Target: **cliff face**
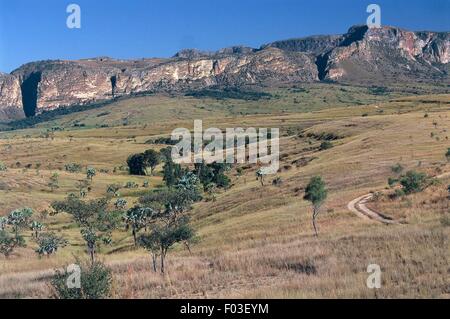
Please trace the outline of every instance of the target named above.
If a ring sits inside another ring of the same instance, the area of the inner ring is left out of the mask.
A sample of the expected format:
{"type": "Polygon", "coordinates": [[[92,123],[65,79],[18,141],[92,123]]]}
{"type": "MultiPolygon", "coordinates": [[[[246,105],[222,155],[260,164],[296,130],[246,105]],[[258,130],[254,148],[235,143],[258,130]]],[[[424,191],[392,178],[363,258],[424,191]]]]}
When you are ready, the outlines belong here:
{"type": "Polygon", "coordinates": [[[302,82],[318,80],[317,73],[313,58],[302,53],[290,53],[275,49],[271,49],[248,53],[245,49],[243,54],[239,49],[228,49],[212,55],[203,55],[199,53],[184,51],[174,58],[132,61],[121,61],[104,58],[76,61],[49,61],[32,63],[25,65],[12,73],[22,83],[23,107],[27,116],[32,116],[43,109],[53,109],[61,106],[88,103],[100,100],[110,99],[114,97],[149,91],[181,91],[193,88],[220,85],[259,84],[266,82],[293,80],[302,82]]]}
{"type": "Polygon", "coordinates": [[[240,46],[226,48],[216,52],[204,52],[190,49],[181,51],[172,58],[166,59],[116,60],[108,58],[101,58],[73,61],[44,61],[25,64],[10,75],[0,74],[0,118],[13,118],[25,115],[32,116],[43,110],[110,99],[117,96],[153,91],[183,91],[217,85],[222,86],[238,86],[251,84],[272,85],[283,83],[307,82],[325,80],[373,85],[379,83],[386,85],[391,81],[448,81],[450,54],[450,32],[413,32],[391,27],[384,27],[377,29],[369,29],[365,26],[354,26],[345,35],[325,36],[318,36],[274,42],[256,49],[240,46]]]}
{"type": "Polygon", "coordinates": [[[11,75],[0,73],[0,118],[19,118],[24,116],[22,105],[22,100],[20,84],[19,79],[11,75]]]}
{"type": "Polygon", "coordinates": [[[328,79],[342,81],[366,83],[373,82],[378,83],[382,82],[387,83],[391,81],[413,81],[417,79],[428,81],[448,81],[448,64],[450,60],[450,33],[418,32],[411,32],[397,28],[387,27],[372,29],[363,26],[351,28],[339,46],[320,56],[321,64],[320,75],[321,79],[328,79]]]}

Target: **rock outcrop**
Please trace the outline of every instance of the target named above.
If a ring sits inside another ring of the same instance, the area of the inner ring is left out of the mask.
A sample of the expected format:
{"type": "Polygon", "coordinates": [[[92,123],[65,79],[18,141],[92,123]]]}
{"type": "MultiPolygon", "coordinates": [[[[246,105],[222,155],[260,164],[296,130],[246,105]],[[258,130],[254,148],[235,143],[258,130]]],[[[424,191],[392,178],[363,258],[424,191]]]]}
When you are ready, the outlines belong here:
{"type": "Polygon", "coordinates": [[[20,118],[24,116],[22,105],[22,100],[21,89],[19,79],[13,76],[8,74],[0,73],[0,119],[4,118],[13,119],[20,118]]]}
{"type": "Polygon", "coordinates": [[[448,76],[450,56],[450,33],[420,32],[413,32],[391,27],[373,28],[369,29],[365,26],[358,26],[350,29],[339,46],[323,54],[318,57],[318,65],[321,80],[325,79],[348,82],[355,82],[363,84],[378,83],[422,81],[448,81],[448,76]]]}
{"type": "Polygon", "coordinates": [[[10,75],[0,74],[0,118],[14,118],[22,116],[32,116],[44,110],[111,99],[115,97],[146,92],[159,92],[164,91],[179,92],[212,86],[275,85],[282,83],[310,82],[323,80],[372,85],[380,83],[386,85],[391,81],[400,82],[427,81],[448,83],[450,55],[450,32],[414,32],[392,27],[370,29],[366,26],[354,26],[345,35],[318,36],[274,42],[257,49],[241,46],[226,48],[216,52],[206,52],[190,49],[181,51],[171,58],[161,59],[116,60],[105,57],[74,61],[45,61],[29,63],[16,70],[10,75]]]}

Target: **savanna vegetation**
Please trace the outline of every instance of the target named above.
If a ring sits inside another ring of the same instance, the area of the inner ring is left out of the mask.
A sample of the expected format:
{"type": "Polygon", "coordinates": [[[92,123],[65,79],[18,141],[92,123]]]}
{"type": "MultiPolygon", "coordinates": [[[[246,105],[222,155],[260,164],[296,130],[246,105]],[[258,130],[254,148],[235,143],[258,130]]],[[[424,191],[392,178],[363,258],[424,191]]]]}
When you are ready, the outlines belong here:
{"type": "Polygon", "coordinates": [[[199,96],[147,96],[116,100],[111,104],[45,116],[24,126],[14,123],[0,137],[0,298],[193,298],[238,297],[253,298],[352,297],[361,298],[428,297],[448,298],[449,230],[449,186],[448,137],[450,128],[449,95],[424,86],[377,88],[342,87],[334,84],[319,84],[296,88],[282,88],[268,91],[266,96],[218,96],[207,92],[199,96]],[[280,127],[280,170],[269,176],[261,165],[240,164],[178,165],[171,160],[169,137],[173,128],[184,127],[192,129],[194,118],[203,118],[205,127],[280,127]],[[349,202],[367,193],[374,194],[367,207],[401,223],[387,226],[374,220],[363,219],[346,208],[349,202]],[[383,268],[383,288],[374,292],[366,287],[367,265],[377,263],[383,268]],[[81,288],[69,289],[64,285],[72,270],[66,266],[78,264],[81,271],[81,288]]]}

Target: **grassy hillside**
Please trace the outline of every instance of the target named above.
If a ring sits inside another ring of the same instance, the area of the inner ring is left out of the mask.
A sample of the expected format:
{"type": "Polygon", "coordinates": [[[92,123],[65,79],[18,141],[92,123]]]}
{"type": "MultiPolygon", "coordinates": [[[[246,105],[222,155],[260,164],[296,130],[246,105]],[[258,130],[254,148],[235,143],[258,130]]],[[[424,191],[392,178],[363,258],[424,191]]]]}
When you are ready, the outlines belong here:
{"type": "MultiPolygon", "coordinates": [[[[169,135],[172,129],[179,127],[192,128],[193,119],[204,119],[204,127],[280,127],[282,135],[280,172],[267,180],[267,185],[262,187],[255,177],[257,166],[244,165],[240,175],[235,166],[230,174],[233,186],[230,190],[218,192],[216,201],[197,203],[191,213],[194,226],[199,235],[199,241],[192,249],[192,255],[179,246],[169,257],[168,273],[164,276],[151,272],[149,255],[144,250],[134,249],[130,232],[115,231],[113,245],[101,247],[101,258],[113,268],[115,280],[114,297],[128,298],[235,297],[301,298],[306,297],[450,297],[450,288],[446,279],[450,255],[448,237],[450,229],[445,221],[449,218],[448,178],[415,195],[392,199],[384,197],[370,205],[392,218],[403,220],[403,224],[388,226],[360,218],[347,209],[348,202],[371,191],[386,191],[388,178],[393,176],[392,167],[399,163],[407,170],[416,170],[435,176],[450,171],[445,155],[450,143],[450,94],[434,94],[411,96],[404,92],[385,92],[363,88],[318,84],[309,87],[280,89],[270,92],[271,98],[255,101],[185,97],[153,96],[122,100],[107,106],[54,118],[28,129],[0,133],[0,158],[9,169],[0,173],[0,216],[16,208],[27,206],[39,211],[47,208],[50,203],[76,190],[76,182],[86,176],[84,172],[72,174],[64,171],[65,164],[76,163],[103,171],[94,178],[90,198],[102,197],[108,184],[134,182],[141,186],[148,179],[151,190],[163,185],[160,166],[153,177],[130,177],[124,168],[128,155],[152,148],[159,149],[165,146],[148,144],[148,140],[169,135]],[[313,236],[310,205],[303,199],[305,186],[313,175],[321,175],[327,183],[329,197],[319,219],[319,239],[313,236]],[[382,267],[383,288],[374,292],[366,287],[367,266],[374,263],[382,267]],[[46,184],[54,172],[60,173],[60,188],[52,192],[46,184]],[[318,148],[326,135],[334,137],[333,148],[322,151],[318,148]],[[280,176],[282,184],[274,187],[270,181],[280,176]]],[[[47,281],[52,269],[73,262],[74,255],[85,256],[84,247],[77,228],[65,214],[47,219],[50,229],[67,238],[71,245],[49,258],[37,259],[28,233],[29,247],[20,249],[9,259],[0,256],[0,297],[45,297],[49,295],[47,281]]],[[[140,188],[120,191],[131,205],[149,189],[140,188]]]]}

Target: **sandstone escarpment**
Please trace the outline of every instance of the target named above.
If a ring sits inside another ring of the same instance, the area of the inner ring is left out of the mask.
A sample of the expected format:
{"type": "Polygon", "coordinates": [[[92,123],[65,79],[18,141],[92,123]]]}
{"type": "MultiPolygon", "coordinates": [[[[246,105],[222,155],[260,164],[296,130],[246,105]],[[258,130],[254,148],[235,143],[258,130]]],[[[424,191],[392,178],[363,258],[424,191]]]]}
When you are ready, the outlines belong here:
{"type": "Polygon", "coordinates": [[[364,83],[383,83],[421,80],[422,81],[448,81],[448,64],[450,57],[449,45],[450,41],[450,33],[413,32],[391,27],[373,28],[369,29],[365,26],[358,26],[349,30],[342,43],[337,47],[318,57],[320,77],[322,79],[364,83]]]}
{"type": "Polygon", "coordinates": [[[212,86],[235,87],[246,85],[263,85],[274,86],[280,83],[293,83],[326,80],[371,85],[378,84],[387,85],[391,82],[407,82],[422,81],[448,83],[450,60],[450,32],[414,32],[392,27],[370,29],[366,26],[354,26],[345,35],[318,36],[274,42],[257,49],[241,46],[230,47],[214,52],[207,52],[191,49],[179,51],[174,57],[165,59],[117,60],[104,57],[74,61],[43,61],[26,64],[9,75],[0,75],[0,119],[34,115],[44,110],[111,99],[119,96],[149,92],[179,92],[212,86]]]}
{"type": "Polygon", "coordinates": [[[0,118],[19,118],[24,116],[22,105],[22,100],[20,84],[19,79],[11,75],[0,73],[0,118]]]}

